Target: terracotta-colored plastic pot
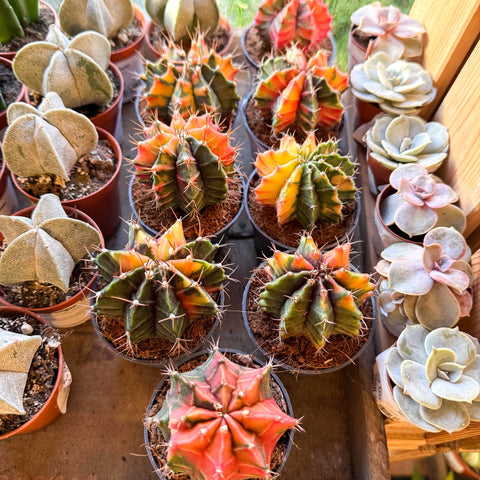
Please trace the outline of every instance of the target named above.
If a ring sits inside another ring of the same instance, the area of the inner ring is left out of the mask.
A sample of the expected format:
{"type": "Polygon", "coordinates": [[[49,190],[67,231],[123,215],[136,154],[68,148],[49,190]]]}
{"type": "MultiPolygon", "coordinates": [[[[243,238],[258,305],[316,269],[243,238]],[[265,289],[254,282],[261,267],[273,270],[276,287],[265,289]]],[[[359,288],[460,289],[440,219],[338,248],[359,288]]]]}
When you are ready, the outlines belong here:
{"type": "Polygon", "coordinates": [[[376,115],[384,113],[379,107],[378,104],[371,103],[360,100],[354,96],[354,106],[356,115],[354,116],[355,120],[354,125],[355,128],[366,123],[370,122],[376,115]]]}
{"type": "MultiPolygon", "coordinates": [[[[105,238],[109,238],[116,229],[120,222],[120,206],[119,185],[122,157],[122,152],[119,144],[113,136],[109,132],[97,127],[100,140],[107,140],[110,145],[114,150],[117,161],[115,172],[108,182],[97,191],[78,199],[62,201],[62,205],[75,208],[82,211],[91,218],[97,224],[105,238]]],[[[23,190],[17,181],[16,176],[12,172],[11,177],[16,188],[20,193],[26,197],[33,203],[37,203],[39,198],[29,194],[23,190]]]]}
{"type": "Polygon", "coordinates": [[[137,5],[133,4],[134,14],[140,25],[142,34],[131,44],[118,50],[112,52],[111,56],[111,60],[121,72],[124,82],[124,90],[123,99],[127,102],[133,99],[140,83],[139,74],[143,72],[144,68],[143,64],[144,40],[147,30],[147,21],[143,12],[137,5]]]}
{"type": "MultiPolygon", "coordinates": [[[[97,274],[95,274],[82,290],[67,300],[56,305],[48,307],[38,308],[29,308],[28,311],[42,316],[48,323],[57,328],[69,328],[84,323],[90,319],[90,297],[97,278],[97,274]]],[[[104,248],[104,241],[100,229],[92,219],[81,211],[71,207],[64,206],[64,210],[69,217],[78,219],[90,224],[100,232],[101,248],[104,248]]],[[[16,216],[30,217],[35,207],[34,206],[21,210],[14,214],[16,216]]],[[[4,299],[2,291],[0,287],[0,305],[11,307],[17,307],[11,304],[4,299]]]]}
{"type": "MultiPolygon", "coordinates": [[[[44,6],[43,7],[48,9],[53,14],[54,18],[54,24],[59,26],[59,22],[57,13],[55,9],[49,4],[45,1],[44,0],[40,0],[40,6],[44,6]]],[[[0,52],[0,58],[5,58],[11,60],[15,57],[17,51],[12,51],[14,52],[0,52]]]]}
{"type": "MultiPolygon", "coordinates": [[[[2,159],[2,165],[0,171],[0,215],[10,215],[18,210],[18,201],[13,184],[10,178],[9,171],[5,163],[2,159]]],[[[2,158],[1,151],[1,141],[0,144],[0,159],[2,158]]]]}
{"type": "Polygon", "coordinates": [[[389,182],[389,178],[393,170],[387,167],[371,156],[371,152],[369,148],[367,148],[367,153],[366,157],[368,166],[373,176],[376,186],[379,187],[383,185],[387,185],[389,182]]]}
{"type": "MultiPolygon", "coordinates": [[[[0,130],[2,130],[7,127],[7,123],[6,110],[5,110],[1,112],[0,113],[0,130]]],[[[26,92],[26,88],[23,84],[20,89],[16,99],[15,98],[15,102],[17,102],[21,101],[24,96],[26,92]]],[[[11,70],[12,70],[12,64],[11,60],[8,59],[1,56],[0,57],[0,63],[6,66],[11,70]]]]}

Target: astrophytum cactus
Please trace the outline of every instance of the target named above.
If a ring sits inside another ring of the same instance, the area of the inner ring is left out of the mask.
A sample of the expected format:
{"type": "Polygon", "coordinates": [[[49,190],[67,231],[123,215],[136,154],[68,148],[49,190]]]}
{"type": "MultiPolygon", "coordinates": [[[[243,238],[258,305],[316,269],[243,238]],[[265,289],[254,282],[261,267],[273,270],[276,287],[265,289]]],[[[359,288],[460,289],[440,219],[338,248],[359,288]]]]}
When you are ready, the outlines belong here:
{"type": "Polygon", "coordinates": [[[164,48],[163,54],[157,62],[146,62],[146,71],[141,77],[146,83],[146,95],[147,109],[154,110],[160,119],[169,120],[172,111],[179,110],[185,118],[196,113],[216,112],[221,115],[229,115],[236,109],[239,99],[235,87],[234,78],[238,70],[233,64],[231,55],[223,57],[208,48],[201,37],[197,37],[192,40],[191,49],[187,52],[171,42],[164,48]]]}
{"type": "Polygon", "coordinates": [[[176,344],[179,342],[184,331],[191,323],[201,317],[219,315],[219,307],[210,294],[220,291],[227,280],[224,269],[220,263],[214,263],[214,257],[218,247],[205,238],[199,238],[187,244],[183,233],[182,222],[179,220],[161,236],[154,239],[139,229],[138,225],[130,224],[130,242],[125,250],[118,251],[104,250],[93,261],[108,285],[96,294],[96,299],[93,309],[99,315],[123,320],[130,344],[136,344],[147,338],[164,338],[176,344]]]}
{"type": "Polygon", "coordinates": [[[159,209],[178,208],[185,212],[199,211],[209,204],[222,202],[226,197],[228,189],[227,179],[234,171],[235,151],[229,142],[229,134],[221,132],[210,115],[190,116],[186,122],[178,111],[173,114],[170,126],[157,121],[144,129],[147,139],[138,143],[138,152],[133,162],[136,169],[135,174],[138,181],[154,191],[159,209]]]}
{"type": "Polygon", "coordinates": [[[463,237],[455,228],[438,227],[426,234],[422,246],[411,243],[401,242],[391,245],[382,251],[380,260],[375,268],[383,278],[384,283],[379,296],[379,304],[385,315],[392,318],[392,323],[402,324],[402,319],[421,324],[428,329],[455,326],[461,317],[468,316],[472,307],[472,299],[471,290],[473,275],[469,262],[470,252],[463,237]]]}
{"type": "Polygon", "coordinates": [[[44,96],[51,91],[56,92],[61,98],[66,108],[74,108],[90,104],[105,105],[109,103],[113,96],[113,89],[112,84],[106,72],[110,59],[111,49],[109,41],[101,34],[91,31],[81,33],[70,40],[55,26],[51,26],[46,41],[33,42],[20,49],[13,60],[13,70],[18,79],[31,90],[44,96]]]}
{"type": "Polygon", "coordinates": [[[453,227],[462,233],[466,225],[466,218],[464,212],[458,207],[452,204],[458,201],[458,194],[450,187],[428,173],[424,167],[416,164],[404,164],[395,169],[390,175],[390,185],[397,191],[387,197],[380,203],[380,216],[386,226],[395,226],[402,232],[411,237],[424,234],[436,227],[442,226],[453,227]]]}
{"type": "Polygon", "coordinates": [[[265,38],[269,38],[274,51],[279,51],[296,43],[304,51],[315,49],[328,34],[331,28],[331,22],[332,18],[329,13],[327,5],[321,0],[263,0],[258,10],[254,20],[260,32],[265,38]]]}
{"type": "Polygon", "coordinates": [[[37,20],[39,16],[39,0],[2,0],[0,3],[0,43],[6,43],[15,36],[21,37],[25,37],[24,27],[37,20]]]}
{"type": "Polygon", "coordinates": [[[308,60],[299,48],[295,46],[288,49],[283,56],[271,56],[266,58],[261,65],[259,75],[259,81],[254,94],[256,105],[265,120],[271,123],[272,129],[275,134],[284,131],[298,131],[304,135],[309,133],[318,127],[331,128],[340,122],[343,114],[343,108],[339,96],[347,87],[348,77],[340,72],[336,66],[327,66],[328,58],[326,51],[320,50],[308,60]]]}
{"type": "Polygon", "coordinates": [[[415,116],[401,115],[397,117],[392,117],[387,115],[376,119],[374,125],[367,131],[365,138],[367,145],[371,151],[369,155],[388,169],[393,170],[403,163],[415,163],[423,167],[430,173],[438,169],[448,155],[449,139],[448,129],[444,126],[437,122],[426,122],[422,118],[415,116]]]}
{"type": "Polygon", "coordinates": [[[363,63],[354,66],[350,75],[350,80],[352,87],[352,92],[359,100],[377,104],[381,110],[394,115],[407,114],[405,115],[416,114],[424,106],[432,102],[435,97],[437,91],[433,84],[430,74],[422,68],[420,64],[403,60],[394,61],[386,52],[377,52],[371,56],[363,63]]]}
{"type": "Polygon", "coordinates": [[[480,351],[478,341],[457,328],[440,328],[430,331],[419,325],[407,326],[398,339],[397,346],[390,349],[385,363],[390,378],[395,384],[393,392],[396,403],[409,422],[422,429],[431,432],[445,431],[451,433],[466,428],[471,420],[480,421],[480,351]]]}
{"type": "Polygon", "coordinates": [[[52,284],[65,292],[68,290],[70,277],[75,265],[89,253],[99,247],[101,241],[98,231],[90,225],[80,220],[69,218],[63,209],[57,196],[50,194],[42,195],[30,218],[19,216],[10,216],[0,215],[0,231],[8,245],[0,258],[0,285],[7,286],[19,285],[29,281],[52,284]]]}
{"type": "Polygon", "coordinates": [[[54,175],[64,181],[69,179],[69,173],[79,158],[91,152],[97,146],[98,136],[95,127],[87,117],[72,110],[65,108],[61,99],[55,92],[48,92],[37,109],[28,104],[21,102],[11,104],[7,111],[7,118],[9,125],[3,141],[3,156],[9,169],[15,174],[22,177],[39,176],[46,174],[54,175]]]}
{"type": "Polygon", "coordinates": [[[191,38],[196,30],[205,34],[214,32],[217,28],[219,21],[220,14],[216,0],[145,0],[145,7],[153,22],[161,28],[165,28],[174,41],[185,40],[191,38]]]}
{"type": "Polygon", "coordinates": [[[298,421],[285,413],[279,408],[272,395],[269,383],[271,365],[255,368],[244,367],[231,361],[215,347],[204,363],[189,372],[182,373],[174,371],[170,372],[170,388],[159,412],[152,417],[147,417],[147,422],[157,426],[168,445],[166,470],[189,475],[190,480],[242,480],[252,478],[273,479],[276,474],[270,470],[271,455],[277,442],[287,430],[298,426],[298,421]]]}
{"type": "Polygon", "coordinates": [[[370,38],[367,48],[366,57],[371,55],[380,51],[387,53],[392,59],[397,60],[403,58],[421,56],[423,49],[423,41],[422,37],[426,30],[419,21],[402,14],[400,10],[394,6],[382,7],[380,2],[376,2],[362,7],[355,11],[351,16],[351,23],[356,26],[355,33],[357,36],[370,38]]]}
{"type": "Polygon", "coordinates": [[[24,335],[0,329],[0,415],[6,414],[25,415],[25,411],[23,405],[23,396],[33,356],[42,342],[42,338],[38,335],[24,335]]]}
{"type": "Polygon", "coordinates": [[[276,206],[277,220],[281,224],[296,220],[305,228],[312,227],[315,222],[336,223],[342,219],[342,205],[355,199],[356,189],[353,178],[355,166],[348,157],[340,155],[335,141],[317,143],[313,132],[307,138],[303,144],[299,145],[294,138],[287,135],[283,136],[278,150],[269,150],[258,155],[255,164],[262,181],[255,189],[256,200],[261,204],[276,206]]]}
{"type": "Polygon", "coordinates": [[[61,29],[70,36],[74,36],[85,31],[94,31],[99,33],[108,38],[114,38],[121,30],[126,28],[132,22],[134,14],[131,0],[63,0],[58,10],[59,21],[61,29]]]}
{"type": "Polygon", "coordinates": [[[350,244],[344,244],[324,253],[316,246],[311,236],[301,236],[299,248],[293,254],[275,251],[273,257],[267,259],[265,270],[268,280],[260,297],[259,304],[263,311],[279,320],[279,335],[281,340],[291,337],[304,336],[314,344],[317,349],[321,349],[332,334],[343,334],[351,336],[358,336],[361,329],[363,316],[360,307],[365,300],[370,297],[375,286],[370,280],[369,275],[352,271],[349,264],[350,244]]]}

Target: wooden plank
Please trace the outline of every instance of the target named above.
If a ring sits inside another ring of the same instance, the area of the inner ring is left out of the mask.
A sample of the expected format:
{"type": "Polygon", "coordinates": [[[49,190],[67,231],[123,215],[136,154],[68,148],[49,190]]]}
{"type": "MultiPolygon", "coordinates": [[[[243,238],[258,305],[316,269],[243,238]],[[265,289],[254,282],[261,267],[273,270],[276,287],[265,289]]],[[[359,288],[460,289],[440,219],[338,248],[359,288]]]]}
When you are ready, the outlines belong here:
{"type": "Polygon", "coordinates": [[[422,111],[422,116],[429,119],[442,100],[449,87],[462,65],[464,60],[472,46],[475,42],[480,31],[480,2],[476,0],[415,0],[411,10],[409,16],[423,22],[429,37],[424,52],[424,66],[431,75],[438,90],[436,99],[422,111]]]}

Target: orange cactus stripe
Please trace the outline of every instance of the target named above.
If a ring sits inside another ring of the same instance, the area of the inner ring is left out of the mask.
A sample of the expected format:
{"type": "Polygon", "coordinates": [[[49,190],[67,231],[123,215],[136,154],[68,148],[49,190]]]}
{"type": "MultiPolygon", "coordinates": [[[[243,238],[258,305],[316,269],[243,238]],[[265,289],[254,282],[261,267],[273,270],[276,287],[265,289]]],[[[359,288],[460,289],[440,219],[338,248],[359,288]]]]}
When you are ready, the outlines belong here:
{"type": "Polygon", "coordinates": [[[280,142],[279,150],[285,150],[292,154],[296,156],[299,154],[300,150],[300,146],[296,141],[294,137],[290,135],[283,135],[280,142]]]}
{"type": "Polygon", "coordinates": [[[282,93],[278,100],[272,125],[272,128],[275,134],[285,129],[290,125],[292,125],[295,121],[300,101],[306,74],[302,71],[291,81],[282,93]]]}
{"type": "MultiPolygon", "coordinates": [[[[295,175],[291,181],[299,183],[299,175],[293,171],[297,168],[298,162],[293,162],[293,161],[288,164],[278,167],[276,171],[269,175],[262,178],[260,184],[256,187],[255,192],[256,200],[260,203],[266,205],[274,205],[278,201],[282,191],[289,183],[289,179],[293,173],[295,175]]],[[[294,188],[289,188],[290,192],[294,191],[294,188]]],[[[296,196],[291,200],[295,201],[296,196]]],[[[290,204],[290,199],[286,199],[290,204]]]]}
{"type": "Polygon", "coordinates": [[[299,152],[303,157],[308,157],[312,152],[316,150],[318,146],[316,140],[315,134],[316,133],[312,132],[307,137],[304,142],[301,146],[299,152]]]}
{"type": "Polygon", "coordinates": [[[302,166],[298,165],[290,177],[284,185],[279,194],[275,205],[276,207],[277,219],[280,225],[282,225],[296,218],[296,210],[295,205],[297,204],[298,196],[300,190],[302,174],[302,166]]]}
{"type": "Polygon", "coordinates": [[[331,29],[331,24],[332,18],[328,11],[328,6],[323,3],[323,1],[315,0],[306,0],[306,3],[309,5],[313,18],[312,22],[315,27],[314,32],[311,39],[311,45],[318,45],[319,42],[326,37],[331,29]]]}
{"type": "Polygon", "coordinates": [[[349,266],[349,257],[351,246],[350,244],[343,244],[345,245],[340,245],[329,251],[325,253],[323,259],[323,263],[333,270],[336,270],[345,267],[349,266]]]}
{"type": "MultiPolygon", "coordinates": [[[[333,272],[333,276],[337,281],[340,285],[355,293],[356,290],[362,290],[367,287],[370,282],[370,278],[368,274],[364,273],[359,273],[352,271],[348,270],[344,267],[333,272]]],[[[373,283],[371,288],[374,288],[373,283]]]]}
{"type": "Polygon", "coordinates": [[[208,447],[219,428],[223,420],[222,418],[218,418],[210,422],[200,423],[188,430],[183,430],[181,435],[175,435],[172,439],[168,453],[168,460],[175,456],[178,450],[188,450],[193,453],[195,451],[203,451],[208,447]]]}
{"type": "Polygon", "coordinates": [[[204,266],[203,261],[192,259],[184,258],[186,259],[177,259],[169,260],[168,263],[177,270],[181,272],[184,276],[190,277],[199,278],[198,277],[204,266]]]}
{"type": "Polygon", "coordinates": [[[128,251],[110,251],[112,257],[117,263],[119,266],[120,273],[129,272],[145,265],[152,262],[150,258],[133,250],[128,251]]]}
{"type": "Polygon", "coordinates": [[[155,75],[152,86],[146,97],[147,104],[148,108],[155,108],[168,106],[170,98],[174,90],[176,81],[173,66],[168,64],[166,72],[162,75],[155,75]]]}
{"type": "Polygon", "coordinates": [[[153,253],[155,257],[160,260],[164,260],[174,251],[186,243],[185,237],[184,235],[182,221],[178,219],[162,236],[158,238],[153,253]]]}
{"type": "Polygon", "coordinates": [[[229,81],[233,81],[240,68],[235,67],[233,63],[233,58],[230,54],[229,56],[221,58],[222,57],[217,56],[217,61],[219,65],[218,68],[229,81]]]}
{"type": "Polygon", "coordinates": [[[304,258],[299,255],[294,255],[283,252],[277,250],[274,253],[274,259],[278,267],[280,267],[284,272],[289,271],[297,272],[306,270],[311,272],[315,268],[304,258]]]}
{"type": "Polygon", "coordinates": [[[290,0],[282,10],[278,14],[270,29],[270,37],[277,50],[280,50],[289,45],[293,40],[295,36],[297,21],[297,12],[299,8],[299,0],[290,0]]]}
{"type": "Polygon", "coordinates": [[[348,86],[348,75],[343,73],[335,66],[320,66],[316,64],[312,66],[312,70],[314,74],[319,76],[325,78],[330,87],[339,93],[342,93],[348,86]]]}
{"type": "Polygon", "coordinates": [[[341,120],[343,113],[343,108],[338,108],[321,105],[320,104],[318,120],[319,118],[319,123],[323,123],[325,125],[329,126],[333,126],[341,120]]]}
{"type": "MultiPolygon", "coordinates": [[[[295,153],[291,153],[287,150],[282,148],[279,150],[269,150],[265,152],[258,154],[257,158],[254,164],[259,173],[259,175],[263,177],[273,173],[280,167],[285,165],[298,157],[295,153]]],[[[284,178],[288,178],[289,174],[288,176],[284,178]]]]}
{"type": "Polygon", "coordinates": [[[294,66],[292,68],[275,72],[265,81],[259,84],[255,93],[255,99],[265,103],[268,108],[274,103],[277,98],[284,90],[293,78],[297,75],[298,71],[294,66]]]}

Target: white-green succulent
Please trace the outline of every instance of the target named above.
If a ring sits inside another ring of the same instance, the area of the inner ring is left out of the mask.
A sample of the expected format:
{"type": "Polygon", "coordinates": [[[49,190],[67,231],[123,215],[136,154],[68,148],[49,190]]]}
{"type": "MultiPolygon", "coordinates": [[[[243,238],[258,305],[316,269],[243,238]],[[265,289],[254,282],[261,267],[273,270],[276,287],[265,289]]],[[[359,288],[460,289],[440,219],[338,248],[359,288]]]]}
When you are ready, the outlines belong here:
{"type": "Polygon", "coordinates": [[[386,366],[390,378],[395,384],[393,394],[398,407],[410,422],[422,429],[431,432],[445,431],[451,433],[466,428],[471,420],[480,421],[480,349],[478,340],[456,328],[441,328],[430,331],[419,325],[409,325],[399,336],[396,347],[392,347],[387,355],[386,366]]]}
{"type": "Polygon", "coordinates": [[[417,163],[431,173],[437,170],[448,155],[449,143],[448,128],[437,122],[428,122],[417,116],[412,116],[402,115],[394,117],[386,115],[376,119],[374,124],[367,132],[365,136],[366,143],[370,150],[370,155],[381,164],[392,171],[403,163],[417,163]]]}
{"type": "Polygon", "coordinates": [[[394,61],[389,55],[383,52],[376,52],[363,63],[356,65],[352,70],[350,77],[353,94],[360,100],[371,103],[376,103],[381,110],[394,115],[407,114],[415,114],[424,106],[432,102],[436,94],[436,89],[433,85],[431,76],[420,64],[403,60],[394,61]]]}

